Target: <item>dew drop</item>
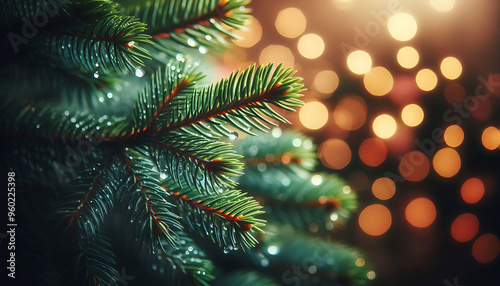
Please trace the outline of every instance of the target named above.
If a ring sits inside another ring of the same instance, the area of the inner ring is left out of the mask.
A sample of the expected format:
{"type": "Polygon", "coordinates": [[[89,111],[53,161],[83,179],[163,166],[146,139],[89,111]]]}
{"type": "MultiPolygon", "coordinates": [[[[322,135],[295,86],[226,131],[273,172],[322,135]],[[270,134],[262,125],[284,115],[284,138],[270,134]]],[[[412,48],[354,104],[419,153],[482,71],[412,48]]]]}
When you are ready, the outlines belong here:
{"type": "Polygon", "coordinates": [[[99,102],[102,102],[100,103],[104,102],[104,98],[103,97],[99,97],[99,102]]]}
{"type": "Polygon", "coordinates": [[[110,100],[113,96],[114,95],[110,92],[109,93],[108,91],[107,96],[110,100]]]}
{"type": "Polygon", "coordinates": [[[196,41],[192,38],[190,38],[187,40],[187,44],[192,47],[194,47],[196,45],[196,41]]]}
{"type": "Polygon", "coordinates": [[[99,72],[97,71],[93,74],[94,78],[99,78],[99,72]]]}
{"type": "Polygon", "coordinates": [[[229,139],[234,140],[238,138],[238,133],[234,131],[232,131],[231,133],[230,131],[229,138],[229,139]]]}
{"type": "Polygon", "coordinates": [[[167,177],[168,176],[164,173],[160,173],[160,178],[162,179],[166,179],[167,177]]]}
{"type": "Polygon", "coordinates": [[[203,46],[200,46],[198,49],[201,54],[206,54],[208,51],[207,47],[203,46]]]}
{"type": "Polygon", "coordinates": [[[135,72],[135,76],[139,77],[143,77],[145,75],[145,71],[141,68],[137,67],[139,68],[136,68],[135,72]]]}

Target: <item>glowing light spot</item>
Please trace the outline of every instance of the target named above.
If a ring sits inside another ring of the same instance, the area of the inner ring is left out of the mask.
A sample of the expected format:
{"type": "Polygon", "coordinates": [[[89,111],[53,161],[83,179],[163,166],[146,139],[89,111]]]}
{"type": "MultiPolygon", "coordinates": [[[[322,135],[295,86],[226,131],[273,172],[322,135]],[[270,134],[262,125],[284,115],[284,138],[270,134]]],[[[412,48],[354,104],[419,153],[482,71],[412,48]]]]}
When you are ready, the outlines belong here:
{"type": "Polygon", "coordinates": [[[361,50],[357,50],[350,53],[347,58],[347,65],[348,67],[353,73],[358,74],[364,74],[371,70],[372,64],[372,60],[370,55],[366,52],[361,50]]]}
{"type": "Polygon", "coordinates": [[[428,158],[422,152],[418,151],[412,151],[405,154],[401,159],[399,166],[399,171],[402,177],[409,181],[415,182],[423,180],[428,174],[430,169],[430,163],[428,158]]]}
{"type": "Polygon", "coordinates": [[[492,126],[486,128],[485,129],[482,134],[481,139],[483,145],[486,149],[490,150],[494,150],[498,148],[500,144],[500,130],[492,126]]]}
{"type": "Polygon", "coordinates": [[[317,91],[327,94],[333,93],[337,88],[339,84],[339,80],[338,76],[334,71],[328,70],[323,70],[318,73],[314,79],[313,85],[317,91]]]}
{"type": "Polygon", "coordinates": [[[436,217],[436,209],[433,202],[427,198],[420,197],[413,200],[408,204],[405,210],[405,216],[407,220],[412,226],[420,228],[424,228],[428,226],[433,223],[436,217]]]}
{"type": "Polygon", "coordinates": [[[392,223],[392,219],[391,214],[387,207],[383,205],[379,204],[372,204],[363,209],[360,214],[358,219],[359,225],[363,231],[369,235],[374,236],[380,236],[388,231],[392,223]]]}
{"type": "Polygon", "coordinates": [[[391,91],[393,87],[393,78],[390,72],[386,68],[382,67],[374,67],[367,72],[364,77],[364,85],[367,91],[376,96],[381,96],[385,95],[391,91]]]}
{"type": "Polygon", "coordinates": [[[298,50],[300,54],[304,57],[308,59],[313,59],[317,58],[322,55],[325,47],[323,39],[322,39],[319,35],[315,34],[310,33],[312,34],[307,34],[301,37],[298,42],[298,50]]]}
{"type": "Polygon", "coordinates": [[[434,89],[436,87],[437,83],[437,77],[435,73],[432,70],[428,69],[422,69],[417,73],[416,77],[416,81],[417,85],[421,90],[426,91],[430,91],[434,89]]]}
{"type": "Polygon", "coordinates": [[[383,114],[376,117],[372,125],[374,133],[379,137],[383,139],[386,139],[392,137],[395,133],[397,129],[397,124],[394,118],[391,116],[387,114],[383,114]]]}
{"type": "Polygon", "coordinates": [[[460,104],[464,101],[466,94],[465,88],[459,83],[457,82],[451,82],[446,85],[444,92],[444,96],[447,102],[452,105],[456,104],[460,104]]]}
{"type": "Polygon", "coordinates": [[[377,274],[373,271],[368,271],[367,273],[367,277],[370,281],[371,280],[375,279],[376,275],[377,274]]]}
{"type": "Polygon", "coordinates": [[[410,69],[414,67],[418,64],[419,60],[419,54],[415,48],[409,46],[405,46],[398,51],[397,56],[397,60],[398,62],[403,68],[410,69]]]}
{"type": "Polygon", "coordinates": [[[457,58],[453,57],[446,57],[441,63],[440,68],[441,72],[445,78],[452,80],[456,79],[461,75],[462,71],[462,66],[460,62],[457,58]]]}
{"type": "Polygon", "coordinates": [[[143,77],[145,75],[145,71],[141,68],[137,68],[135,71],[135,75],[138,77],[143,77]]]}
{"type": "Polygon", "coordinates": [[[479,228],[479,222],[477,218],[474,214],[469,213],[465,213],[458,216],[453,222],[451,226],[451,234],[454,239],[459,242],[466,242],[470,240],[475,237],[478,232],[479,228]]]}
{"type": "Polygon", "coordinates": [[[306,18],[302,12],[302,11],[296,8],[290,7],[280,11],[275,22],[275,26],[279,34],[285,37],[290,38],[295,38],[302,34],[305,30],[307,22],[306,18]]]}
{"type": "Polygon", "coordinates": [[[388,95],[391,100],[397,104],[403,106],[410,103],[414,103],[417,99],[421,93],[421,91],[418,87],[415,81],[415,78],[407,75],[399,75],[394,77],[394,83],[393,88],[388,95]]]}
{"type": "Polygon", "coordinates": [[[448,12],[452,10],[454,8],[455,4],[455,0],[430,0],[430,3],[432,7],[436,10],[440,12],[448,12]]]}
{"type": "Polygon", "coordinates": [[[276,62],[283,63],[285,67],[294,67],[295,58],[293,54],[289,48],[281,45],[269,45],[262,50],[260,54],[259,59],[260,64],[266,64],[270,62],[276,62]]]}
{"type": "Polygon", "coordinates": [[[393,197],[395,193],[396,189],[395,183],[390,179],[385,177],[381,177],[383,178],[377,178],[372,185],[372,191],[375,197],[381,200],[387,200],[393,197]]]}
{"type": "Polygon", "coordinates": [[[384,143],[381,139],[377,138],[367,138],[361,144],[358,152],[359,156],[363,163],[368,166],[375,167],[379,165],[385,161],[387,154],[387,149],[384,143]]]}
{"type": "Polygon", "coordinates": [[[365,265],[365,260],[362,258],[358,258],[357,260],[356,258],[355,264],[356,266],[361,267],[365,265]]]}
{"type": "Polygon", "coordinates": [[[478,201],[482,199],[483,196],[485,191],[485,187],[483,183],[480,179],[476,178],[471,178],[466,181],[463,184],[461,188],[461,195],[463,200],[468,203],[471,204],[477,203],[478,201]]]}
{"type": "Polygon", "coordinates": [[[423,121],[424,117],[424,113],[422,109],[419,105],[415,104],[409,104],[403,108],[401,115],[403,122],[408,126],[413,127],[417,126],[423,121]]]}
{"type": "Polygon", "coordinates": [[[472,254],[475,259],[480,263],[490,263],[498,257],[500,250],[500,242],[497,236],[488,232],[487,234],[484,234],[477,238],[472,247],[472,254]]]}
{"type": "Polygon", "coordinates": [[[445,143],[450,147],[457,147],[463,142],[464,138],[464,133],[461,127],[457,125],[451,125],[445,129],[444,136],[445,143]]]}
{"type": "Polygon", "coordinates": [[[359,129],[365,123],[367,112],[367,106],[365,101],[362,97],[358,96],[350,96],[346,97],[339,101],[333,112],[333,118],[335,122],[341,129],[350,131],[359,129]]]}
{"type": "Polygon", "coordinates": [[[278,254],[280,250],[278,246],[273,245],[269,245],[271,246],[268,246],[267,251],[270,255],[276,255],[278,254]]]}
{"type": "Polygon", "coordinates": [[[328,120],[328,111],[326,107],[321,103],[317,101],[312,101],[307,103],[300,109],[299,113],[299,117],[301,122],[306,128],[310,129],[315,130],[319,129],[325,125],[328,120]]]}
{"type": "Polygon", "coordinates": [[[413,38],[417,31],[417,24],[414,17],[407,13],[398,13],[393,15],[389,19],[388,24],[388,28],[389,32],[393,38],[399,41],[407,41],[413,38]]]}
{"type": "Polygon", "coordinates": [[[461,160],[459,154],[454,149],[446,147],[438,151],[435,155],[433,159],[433,166],[436,172],[441,176],[447,178],[452,177],[457,174],[460,169],[461,165],[461,160]]]}
{"type": "Polygon", "coordinates": [[[235,44],[241,47],[248,48],[252,47],[260,41],[262,36],[262,27],[259,21],[255,18],[251,18],[247,23],[245,27],[247,28],[244,30],[236,30],[235,32],[239,37],[240,35],[240,39],[234,40],[233,41],[235,44]]]}
{"type": "Polygon", "coordinates": [[[343,140],[335,138],[336,139],[330,139],[322,143],[318,151],[319,156],[322,162],[325,166],[330,168],[339,170],[344,168],[350,163],[352,154],[350,149],[348,145],[343,140]]]}
{"type": "Polygon", "coordinates": [[[311,177],[311,183],[316,186],[320,185],[323,181],[323,179],[321,175],[317,174],[311,177]]]}

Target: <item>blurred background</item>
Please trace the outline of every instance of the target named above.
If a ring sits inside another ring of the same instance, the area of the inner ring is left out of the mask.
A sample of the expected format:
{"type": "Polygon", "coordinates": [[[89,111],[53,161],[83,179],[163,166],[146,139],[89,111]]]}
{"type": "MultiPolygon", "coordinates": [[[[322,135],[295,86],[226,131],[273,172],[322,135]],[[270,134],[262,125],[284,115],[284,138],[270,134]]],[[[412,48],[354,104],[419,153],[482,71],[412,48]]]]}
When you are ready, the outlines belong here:
{"type": "Polygon", "coordinates": [[[492,285],[499,285],[500,213],[498,205],[500,184],[500,117],[497,112],[500,100],[500,1],[410,0],[365,1],[359,0],[277,0],[271,1],[255,0],[250,4],[255,18],[250,21],[247,31],[238,33],[244,38],[220,57],[219,76],[227,75],[234,69],[247,67],[251,63],[282,62],[286,66],[297,70],[307,88],[304,99],[306,103],[297,113],[285,114],[295,128],[315,138],[323,169],[345,177],[361,199],[359,211],[334,237],[361,249],[367,256],[358,260],[359,265],[370,264],[375,271],[370,273],[375,285],[492,285]]]}

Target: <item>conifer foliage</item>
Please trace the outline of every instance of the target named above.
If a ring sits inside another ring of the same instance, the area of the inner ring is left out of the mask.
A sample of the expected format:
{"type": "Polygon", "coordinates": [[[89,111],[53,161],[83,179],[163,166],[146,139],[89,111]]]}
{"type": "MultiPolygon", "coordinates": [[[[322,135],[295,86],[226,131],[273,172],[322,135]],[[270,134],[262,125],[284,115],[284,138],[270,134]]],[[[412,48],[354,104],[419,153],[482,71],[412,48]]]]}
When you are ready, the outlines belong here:
{"type": "Polygon", "coordinates": [[[1,32],[5,39],[0,43],[1,70],[0,133],[2,144],[2,172],[15,172],[17,188],[17,216],[19,225],[18,278],[25,285],[299,285],[364,285],[368,269],[354,262],[361,257],[357,251],[331,241],[328,233],[357,208],[356,198],[342,179],[330,174],[313,174],[316,151],[311,139],[299,133],[280,129],[279,124],[288,122],[278,110],[292,111],[301,105],[302,80],[280,65],[251,66],[213,83],[207,82],[203,69],[205,53],[224,50],[236,36],[234,30],[242,28],[249,17],[248,0],[151,0],[147,1],[75,0],[0,0],[1,32]],[[324,238],[313,238],[312,231],[324,238]]]}

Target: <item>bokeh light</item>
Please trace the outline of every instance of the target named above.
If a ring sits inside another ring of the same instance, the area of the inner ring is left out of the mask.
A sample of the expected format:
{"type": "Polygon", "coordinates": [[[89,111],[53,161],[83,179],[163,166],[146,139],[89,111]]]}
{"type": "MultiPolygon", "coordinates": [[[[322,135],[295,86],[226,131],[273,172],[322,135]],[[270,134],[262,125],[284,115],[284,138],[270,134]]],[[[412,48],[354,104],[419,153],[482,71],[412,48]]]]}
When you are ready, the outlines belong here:
{"type": "Polygon", "coordinates": [[[344,168],[350,163],[352,154],[350,149],[346,142],[342,140],[337,138],[327,140],[321,144],[318,150],[319,157],[324,165],[329,168],[338,170],[344,168]]]}
{"type": "Polygon", "coordinates": [[[458,216],[453,222],[451,226],[451,234],[454,239],[459,242],[466,242],[474,238],[478,232],[479,228],[479,221],[477,217],[473,214],[469,213],[465,213],[458,216]]]}
{"type": "Polygon", "coordinates": [[[454,8],[455,4],[455,0],[430,0],[430,3],[432,7],[436,10],[440,12],[448,12],[452,10],[454,8]]]}
{"type": "Polygon", "coordinates": [[[377,138],[366,138],[362,143],[359,148],[359,156],[363,163],[369,166],[374,167],[378,166],[385,161],[387,154],[387,149],[384,143],[381,139],[377,138]]]}
{"type": "Polygon", "coordinates": [[[457,82],[451,82],[446,85],[444,92],[444,96],[447,102],[452,105],[456,104],[460,104],[464,101],[466,94],[465,88],[459,83],[457,82]]]}
{"type": "Polygon", "coordinates": [[[485,96],[479,95],[474,97],[469,101],[469,105],[468,108],[471,114],[475,119],[482,120],[486,120],[490,115],[492,111],[492,106],[489,98],[485,96]]]}
{"type": "Polygon", "coordinates": [[[321,71],[315,76],[313,84],[314,88],[318,91],[325,94],[330,94],[334,92],[337,88],[339,84],[339,78],[337,74],[333,71],[331,70],[324,70],[322,71],[321,71]]]}
{"type": "Polygon", "coordinates": [[[395,183],[389,178],[384,177],[376,179],[372,185],[372,191],[375,197],[381,200],[387,200],[393,197],[396,191],[396,188],[395,183]]]}
{"type": "Polygon", "coordinates": [[[427,198],[421,197],[413,200],[408,204],[405,210],[405,216],[408,222],[414,227],[423,228],[427,227],[433,223],[436,217],[436,209],[434,203],[427,198]]]}
{"type": "Polygon", "coordinates": [[[462,71],[462,66],[460,62],[457,58],[453,57],[448,57],[444,59],[443,59],[441,63],[440,68],[441,72],[445,78],[452,80],[456,79],[461,75],[462,71]]]}
{"type": "Polygon", "coordinates": [[[359,225],[363,231],[369,235],[374,236],[380,236],[388,231],[392,223],[392,219],[391,214],[387,207],[383,205],[379,204],[373,204],[364,208],[361,212],[358,219],[359,225]]]}
{"type": "Polygon", "coordinates": [[[328,109],[320,102],[316,101],[312,101],[304,104],[304,106],[300,109],[299,114],[299,118],[301,122],[306,128],[310,129],[315,130],[319,129],[325,125],[328,120],[328,109]]]}
{"type": "Polygon", "coordinates": [[[364,74],[371,70],[372,65],[372,61],[371,56],[366,52],[361,50],[357,50],[350,53],[347,58],[347,65],[350,71],[351,70],[353,73],[358,74],[364,74]]]}
{"type": "Polygon", "coordinates": [[[418,87],[415,81],[415,78],[407,75],[399,75],[394,77],[394,83],[392,91],[387,95],[393,102],[402,106],[412,103],[414,103],[422,92],[418,87]]]}
{"type": "Polygon", "coordinates": [[[313,59],[317,58],[322,55],[325,47],[324,41],[323,40],[319,35],[310,33],[303,36],[299,39],[298,44],[298,50],[300,54],[304,57],[308,59],[313,59]]]}
{"type": "Polygon", "coordinates": [[[350,131],[359,129],[365,123],[367,112],[367,106],[365,101],[362,97],[354,95],[346,97],[340,100],[336,106],[333,113],[333,118],[335,122],[341,129],[350,131]]]}
{"type": "Polygon", "coordinates": [[[423,121],[424,117],[424,112],[420,106],[416,104],[410,104],[406,106],[402,109],[401,115],[402,121],[408,126],[413,127],[417,126],[423,121]]]}
{"type": "Polygon", "coordinates": [[[457,125],[450,125],[445,129],[444,134],[444,139],[446,144],[450,147],[457,147],[463,142],[464,138],[464,133],[461,127],[457,125]]]}
{"type": "Polygon", "coordinates": [[[490,263],[498,257],[500,250],[500,242],[497,236],[488,232],[487,234],[484,234],[477,238],[472,247],[472,254],[475,259],[480,263],[490,263]]]}
{"type": "Polygon", "coordinates": [[[399,41],[407,41],[413,38],[417,31],[417,24],[415,18],[411,15],[407,13],[400,12],[393,15],[389,18],[388,24],[388,28],[389,32],[393,38],[399,41]]]}
{"type": "Polygon", "coordinates": [[[370,94],[377,96],[381,96],[385,95],[391,91],[393,86],[393,79],[392,75],[386,68],[382,67],[374,67],[367,72],[364,76],[363,82],[366,89],[370,94]]]}
{"type": "Polygon", "coordinates": [[[240,39],[234,40],[233,41],[235,44],[241,47],[248,48],[252,47],[260,41],[262,36],[262,27],[260,23],[257,19],[252,17],[248,22],[246,25],[246,29],[244,30],[236,30],[235,32],[239,37],[240,35],[240,39]]]}
{"type": "Polygon", "coordinates": [[[476,203],[481,200],[483,196],[485,191],[485,187],[481,179],[475,178],[471,178],[466,181],[463,184],[461,188],[461,193],[462,199],[466,202],[470,204],[472,204],[476,203]]]}
{"type": "Polygon", "coordinates": [[[485,128],[482,134],[481,139],[482,143],[485,148],[489,150],[493,150],[497,149],[500,145],[500,130],[495,127],[492,126],[485,128]]]}
{"type": "Polygon", "coordinates": [[[448,178],[452,177],[457,174],[460,169],[461,165],[461,160],[459,154],[453,148],[446,147],[436,152],[432,162],[434,169],[439,175],[443,177],[448,178]]]}
{"type": "Polygon", "coordinates": [[[412,151],[403,155],[400,162],[399,167],[399,171],[402,177],[409,181],[416,182],[423,180],[428,174],[430,169],[430,163],[428,158],[422,152],[418,151],[412,151]]]}
{"type": "Polygon", "coordinates": [[[270,62],[274,62],[283,63],[283,66],[293,68],[295,62],[295,58],[291,50],[287,47],[280,45],[269,45],[262,50],[260,54],[259,59],[260,64],[266,64],[270,62]]]}
{"type": "Polygon", "coordinates": [[[379,137],[383,139],[386,139],[392,137],[395,133],[397,129],[397,124],[394,118],[391,116],[387,114],[382,114],[378,116],[377,116],[373,122],[372,127],[375,134],[379,137]]]}
{"type": "Polygon", "coordinates": [[[307,22],[306,18],[300,9],[292,7],[286,8],[280,11],[277,17],[275,24],[276,30],[277,28],[278,33],[285,37],[290,38],[295,38],[301,35],[305,30],[307,22]]]}
{"type": "Polygon", "coordinates": [[[410,69],[414,67],[418,64],[419,60],[419,56],[418,51],[414,48],[409,46],[405,46],[400,49],[397,54],[397,60],[398,62],[403,68],[410,69]]]}
{"type": "Polygon", "coordinates": [[[436,87],[437,83],[437,77],[435,73],[432,70],[428,69],[422,69],[417,73],[416,77],[416,81],[417,85],[421,90],[426,91],[430,91],[434,89],[436,87]]]}

